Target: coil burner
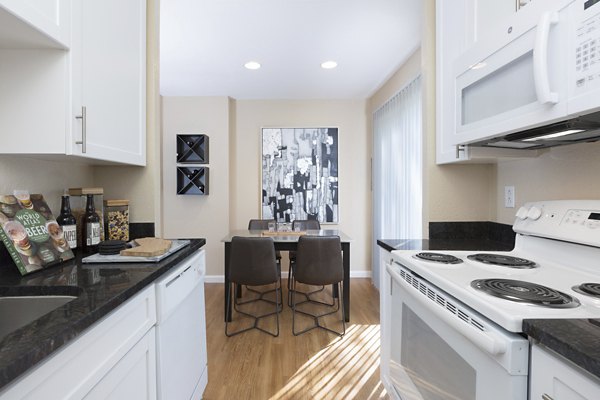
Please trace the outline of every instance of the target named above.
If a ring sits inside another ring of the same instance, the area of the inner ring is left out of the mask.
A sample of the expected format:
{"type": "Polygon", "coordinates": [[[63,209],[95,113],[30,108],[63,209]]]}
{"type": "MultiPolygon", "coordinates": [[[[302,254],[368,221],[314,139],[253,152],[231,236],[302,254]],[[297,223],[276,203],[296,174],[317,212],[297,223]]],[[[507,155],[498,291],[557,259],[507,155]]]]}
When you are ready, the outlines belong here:
{"type": "Polygon", "coordinates": [[[537,266],[534,262],[526,259],[505,255],[499,254],[479,253],[477,254],[469,255],[468,258],[472,260],[481,262],[486,264],[506,267],[513,268],[525,269],[534,268],[537,266]]]}
{"type": "Polygon", "coordinates": [[[452,255],[439,253],[426,252],[422,252],[415,255],[416,258],[427,261],[446,264],[458,264],[464,261],[452,255]]]}
{"type": "Polygon", "coordinates": [[[496,297],[516,302],[529,304],[553,308],[571,308],[579,306],[578,300],[566,294],[551,288],[545,286],[524,281],[504,279],[479,279],[471,282],[471,287],[496,297]]]}
{"type": "Polygon", "coordinates": [[[573,290],[578,293],[589,296],[597,298],[600,298],[600,283],[584,283],[577,286],[572,287],[572,291],[573,290]]]}

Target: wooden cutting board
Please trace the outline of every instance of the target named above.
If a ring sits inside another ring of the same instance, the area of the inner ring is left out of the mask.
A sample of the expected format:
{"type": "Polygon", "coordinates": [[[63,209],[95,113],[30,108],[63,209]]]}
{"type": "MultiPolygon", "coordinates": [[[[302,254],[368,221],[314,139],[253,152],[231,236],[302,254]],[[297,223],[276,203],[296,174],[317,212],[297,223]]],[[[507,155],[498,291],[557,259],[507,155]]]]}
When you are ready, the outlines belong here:
{"type": "Polygon", "coordinates": [[[130,249],[122,250],[119,254],[125,256],[130,256],[149,257],[161,255],[168,251],[171,247],[172,241],[158,238],[152,238],[148,237],[146,238],[141,238],[134,240],[138,246],[130,249]]]}

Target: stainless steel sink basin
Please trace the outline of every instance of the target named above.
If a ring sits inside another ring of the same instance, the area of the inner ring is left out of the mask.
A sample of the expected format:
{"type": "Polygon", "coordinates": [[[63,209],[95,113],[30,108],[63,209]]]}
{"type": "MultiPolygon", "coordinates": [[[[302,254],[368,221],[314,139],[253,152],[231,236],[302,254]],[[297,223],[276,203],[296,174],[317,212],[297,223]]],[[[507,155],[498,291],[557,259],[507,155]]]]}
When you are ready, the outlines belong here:
{"type": "Polygon", "coordinates": [[[54,295],[50,296],[16,296],[0,297],[0,338],[34,321],[42,316],[71,301],[77,298],[76,296],[54,295]]]}

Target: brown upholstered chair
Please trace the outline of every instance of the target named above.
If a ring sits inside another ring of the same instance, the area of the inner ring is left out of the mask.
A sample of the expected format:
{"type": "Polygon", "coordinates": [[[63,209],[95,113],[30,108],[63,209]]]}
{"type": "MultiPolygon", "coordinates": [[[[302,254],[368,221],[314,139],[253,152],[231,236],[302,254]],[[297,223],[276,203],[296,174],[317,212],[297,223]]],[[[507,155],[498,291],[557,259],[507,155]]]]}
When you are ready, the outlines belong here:
{"type": "MultiPolygon", "coordinates": [[[[320,222],[317,220],[310,219],[312,220],[294,220],[292,223],[292,230],[300,229],[300,231],[315,230],[321,230],[320,222]]],[[[293,269],[296,259],[296,251],[289,251],[289,258],[288,285],[288,305],[291,306],[291,290],[293,279],[293,269]]],[[[314,291],[309,292],[305,292],[299,291],[297,293],[305,296],[319,292],[323,290],[325,286],[321,286],[321,288],[314,291]]]]}
{"type": "MultiPolygon", "coordinates": [[[[225,325],[225,332],[228,337],[253,329],[257,329],[273,336],[279,336],[279,314],[282,305],[281,278],[277,268],[273,239],[268,237],[243,237],[233,236],[231,244],[231,252],[229,270],[229,278],[232,283],[232,290],[236,285],[257,286],[275,284],[275,301],[264,299],[262,295],[257,298],[243,301],[236,298],[234,289],[228,300],[234,299],[234,308],[236,312],[244,316],[254,319],[254,323],[251,327],[232,332],[228,330],[228,321],[225,325]],[[272,312],[256,315],[240,310],[238,306],[258,301],[262,301],[274,304],[276,309],[272,312]],[[277,328],[275,333],[266,330],[258,326],[258,320],[276,314],[277,328]]],[[[231,304],[227,304],[228,310],[231,304]]]]}
{"type": "Polygon", "coordinates": [[[341,336],[345,334],[344,312],[342,299],[342,282],[344,278],[341,243],[339,236],[303,236],[299,238],[294,273],[294,280],[292,286],[292,306],[293,314],[292,329],[294,336],[316,328],[321,328],[341,336]],[[300,310],[296,307],[300,304],[309,303],[319,306],[335,306],[335,298],[332,292],[332,303],[327,303],[312,299],[307,295],[307,300],[296,302],[297,298],[295,287],[299,283],[311,285],[337,285],[339,295],[337,299],[337,307],[332,311],[315,314],[300,310]],[[342,331],[338,332],[320,324],[319,318],[336,313],[341,310],[342,331]],[[296,316],[297,312],[310,317],[314,320],[314,325],[301,331],[296,331],[296,316]]]}

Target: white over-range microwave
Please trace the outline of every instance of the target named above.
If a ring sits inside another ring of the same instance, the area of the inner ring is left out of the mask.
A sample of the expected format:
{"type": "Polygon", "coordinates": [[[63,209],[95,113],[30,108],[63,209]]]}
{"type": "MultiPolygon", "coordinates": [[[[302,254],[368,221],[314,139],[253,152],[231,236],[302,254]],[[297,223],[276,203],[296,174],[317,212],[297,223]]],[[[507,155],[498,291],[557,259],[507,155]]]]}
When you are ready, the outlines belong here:
{"type": "Polygon", "coordinates": [[[513,148],[540,148],[583,141],[600,141],[600,0],[539,0],[529,3],[505,24],[499,24],[497,33],[479,41],[454,62],[456,123],[452,144],[457,145],[466,144],[513,148]]]}

